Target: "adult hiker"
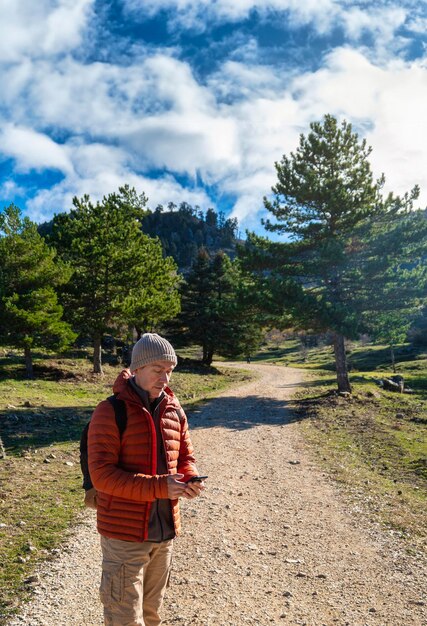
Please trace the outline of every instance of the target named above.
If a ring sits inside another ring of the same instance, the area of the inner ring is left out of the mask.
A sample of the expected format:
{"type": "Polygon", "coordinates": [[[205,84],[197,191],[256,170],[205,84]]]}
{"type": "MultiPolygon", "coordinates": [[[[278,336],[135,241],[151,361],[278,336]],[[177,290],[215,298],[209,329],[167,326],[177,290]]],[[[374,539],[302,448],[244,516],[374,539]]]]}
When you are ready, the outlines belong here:
{"type": "Polygon", "coordinates": [[[90,422],[88,436],[88,455],[90,476],[96,492],[97,527],[100,534],[103,559],[100,593],[104,609],[104,622],[106,626],[157,626],[161,624],[159,614],[170,572],[173,539],[180,533],[179,497],[194,498],[200,495],[204,487],[203,481],[187,481],[198,476],[186,416],[168,384],[177,359],[173,346],[158,334],[146,333],[133,347],[130,370],[124,370],[114,383],[113,390],[117,399],[124,401],[127,415],[126,428],[121,435],[117,426],[114,407],[110,401],[104,400],[96,407],[90,422]]]}

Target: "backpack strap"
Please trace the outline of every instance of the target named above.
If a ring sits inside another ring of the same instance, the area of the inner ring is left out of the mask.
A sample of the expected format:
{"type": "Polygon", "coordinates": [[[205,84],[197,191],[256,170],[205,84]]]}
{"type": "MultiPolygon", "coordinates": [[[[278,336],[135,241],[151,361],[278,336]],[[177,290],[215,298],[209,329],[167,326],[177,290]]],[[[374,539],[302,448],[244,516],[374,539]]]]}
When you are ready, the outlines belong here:
{"type": "MultiPolygon", "coordinates": [[[[87,491],[93,488],[93,485],[90,476],[88,464],[88,432],[90,421],[85,427],[82,433],[80,443],[80,463],[83,476],[83,488],[87,491]]],[[[127,416],[126,405],[124,401],[119,399],[114,395],[107,398],[113,407],[114,409],[116,424],[118,428],[121,440],[127,425],[127,416]]]]}
{"type": "Polygon", "coordinates": [[[123,400],[118,399],[116,395],[111,395],[113,396],[108,397],[108,400],[114,408],[116,424],[118,428],[121,439],[125,430],[127,426],[127,416],[126,405],[123,400]]]}

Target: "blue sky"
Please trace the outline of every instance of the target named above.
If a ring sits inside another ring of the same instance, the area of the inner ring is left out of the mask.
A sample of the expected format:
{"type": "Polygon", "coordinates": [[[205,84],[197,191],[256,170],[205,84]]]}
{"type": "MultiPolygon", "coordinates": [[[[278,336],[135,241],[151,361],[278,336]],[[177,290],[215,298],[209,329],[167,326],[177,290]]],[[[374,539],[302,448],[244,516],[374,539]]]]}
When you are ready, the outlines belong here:
{"type": "Polygon", "coordinates": [[[148,194],[151,209],[159,203],[186,201],[203,209],[214,207],[238,218],[241,227],[261,231],[260,220],[265,214],[262,200],[275,182],[274,162],[297,147],[299,133],[306,133],[310,123],[329,113],[348,120],[373,148],[371,161],[375,174],[385,173],[388,189],[402,194],[416,184],[421,186],[420,206],[427,206],[427,7],[425,1],[397,0],[151,0],[1,0],[0,11],[0,207],[15,201],[34,221],[44,221],[57,212],[70,209],[73,195],[89,194],[95,200],[127,183],[148,194]]]}

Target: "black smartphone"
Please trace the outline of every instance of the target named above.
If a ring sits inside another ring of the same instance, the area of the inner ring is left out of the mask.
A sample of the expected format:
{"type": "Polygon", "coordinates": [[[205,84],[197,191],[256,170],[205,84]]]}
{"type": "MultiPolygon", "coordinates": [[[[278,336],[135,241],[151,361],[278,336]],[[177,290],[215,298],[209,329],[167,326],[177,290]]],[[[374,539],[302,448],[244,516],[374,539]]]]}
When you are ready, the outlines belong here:
{"type": "Polygon", "coordinates": [[[187,482],[187,483],[194,482],[201,482],[209,477],[207,476],[192,476],[187,482]]]}

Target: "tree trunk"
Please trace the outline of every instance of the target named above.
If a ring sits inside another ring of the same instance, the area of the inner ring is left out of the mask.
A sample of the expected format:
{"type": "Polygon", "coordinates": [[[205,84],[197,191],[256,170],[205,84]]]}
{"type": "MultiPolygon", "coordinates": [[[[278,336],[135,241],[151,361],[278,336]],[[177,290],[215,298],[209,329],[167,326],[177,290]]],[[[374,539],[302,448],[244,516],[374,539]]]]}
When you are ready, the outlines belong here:
{"type": "Polygon", "coordinates": [[[394,349],[393,345],[390,345],[391,359],[392,366],[393,372],[393,373],[397,373],[396,372],[395,356],[394,349]]]}
{"type": "Polygon", "coordinates": [[[0,458],[5,459],[7,455],[6,456],[6,451],[2,440],[0,436],[0,458]]]}
{"type": "Polygon", "coordinates": [[[34,375],[33,374],[33,364],[31,350],[27,345],[24,349],[25,360],[26,372],[26,377],[29,379],[33,379],[34,375]]]}
{"type": "Polygon", "coordinates": [[[142,329],[138,326],[135,326],[135,329],[137,336],[136,340],[138,341],[141,337],[143,333],[142,329]]]}
{"type": "Polygon", "coordinates": [[[209,366],[211,365],[213,358],[213,353],[214,351],[207,346],[203,344],[203,352],[202,363],[209,366]]]}
{"type": "Polygon", "coordinates": [[[337,375],[338,391],[341,392],[347,392],[351,393],[351,388],[348,376],[347,362],[346,357],[344,335],[336,333],[334,335],[334,347],[336,371],[337,375]]]}
{"type": "Polygon", "coordinates": [[[102,365],[102,350],[101,346],[102,336],[97,334],[94,338],[93,366],[93,372],[99,374],[103,374],[102,365]]]}

